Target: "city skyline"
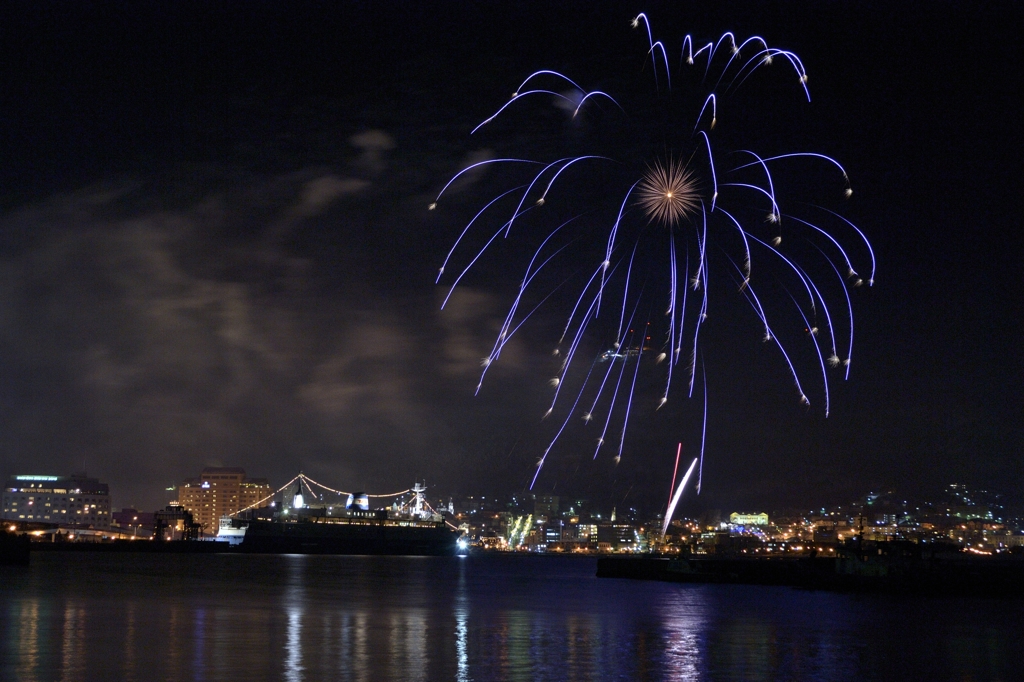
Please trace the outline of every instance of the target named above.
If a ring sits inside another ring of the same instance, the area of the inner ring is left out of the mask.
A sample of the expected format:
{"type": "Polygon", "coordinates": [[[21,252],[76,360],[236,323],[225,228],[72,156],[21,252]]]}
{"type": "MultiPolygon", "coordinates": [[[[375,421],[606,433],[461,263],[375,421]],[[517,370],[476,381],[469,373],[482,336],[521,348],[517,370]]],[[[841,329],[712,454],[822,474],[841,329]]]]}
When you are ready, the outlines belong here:
{"type": "MultiPolygon", "coordinates": [[[[269,506],[290,506],[298,486],[307,491],[303,505],[344,507],[369,494],[369,509],[386,508],[392,502],[410,497],[416,486],[453,520],[477,510],[531,512],[538,517],[565,514],[615,521],[615,514],[633,524],[662,519],[670,506],[625,503],[619,506],[580,495],[553,495],[526,490],[498,494],[434,491],[418,483],[400,492],[339,491],[300,474],[280,485],[249,475],[242,467],[204,467],[199,476],[192,476],[165,490],[166,508],[181,507],[190,512],[205,534],[215,534],[221,517],[269,506]]],[[[789,499],[781,507],[755,503],[742,507],[727,504],[720,509],[695,496],[685,511],[674,510],[670,520],[675,524],[709,515],[725,516],[824,517],[847,514],[851,518],[874,509],[901,509],[905,515],[941,515],[1020,524],[1024,518],[1024,499],[1015,491],[975,488],[954,482],[915,497],[893,489],[864,491],[854,499],[818,501],[789,499]]],[[[54,486],[68,488],[68,481],[89,482],[89,486],[102,488],[103,514],[141,513],[148,518],[165,506],[149,509],[127,504],[113,504],[117,490],[109,490],[106,483],[78,473],[68,476],[41,474],[16,474],[9,477],[4,493],[4,514],[6,519],[73,527],[93,527],[94,518],[82,517],[70,521],[61,515],[60,503],[51,517],[49,495],[83,494],[81,490],[49,490],[54,486]],[[25,508],[34,495],[37,505],[25,508]]]]}
{"type": "MultiPolygon", "coordinates": [[[[542,314],[497,364],[480,397],[472,394],[514,281],[486,267],[442,314],[434,277],[461,224],[426,210],[432,198],[463,162],[483,153],[505,154],[524,144],[515,136],[471,137],[469,131],[505,101],[529,68],[560,68],[596,86],[625,86],[650,76],[637,52],[643,41],[628,21],[646,10],[663,40],[714,39],[726,30],[759,35],[801,56],[813,101],[779,110],[801,125],[801,134],[752,132],[761,148],[809,141],[843,161],[855,191],[843,211],[870,235],[880,262],[875,287],[857,291],[857,339],[849,382],[836,383],[831,416],[796,405],[784,367],[761,343],[757,320],[723,292],[723,313],[709,319],[706,358],[711,378],[708,441],[702,496],[684,495],[680,514],[701,507],[783,506],[793,498],[845,499],[855,492],[893,488],[916,494],[956,481],[1014,491],[1024,485],[1020,420],[1022,363],[1012,344],[1022,301],[1015,278],[1013,181],[1019,105],[1005,95],[1021,63],[1010,32],[1015,8],[827,6],[791,15],[782,4],[651,4],[642,7],[546,8],[541,22],[530,8],[395,8],[283,11],[261,4],[247,14],[197,4],[137,11],[5,8],[0,28],[4,91],[0,95],[0,263],[3,267],[0,474],[87,472],[110,484],[116,507],[161,508],[163,491],[208,466],[238,466],[275,482],[301,472],[353,490],[393,490],[421,479],[453,492],[524,490],[551,434],[540,418],[550,398],[550,329],[559,316],[542,314]]],[[[645,411],[621,463],[591,459],[592,435],[569,435],[537,491],[656,506],[668,493],[677,442],[691,457],[699,445],[698,402],[681,400],[662,412],[645,411]]],[[[456,196],[457,209],[480,205],[472,183],[456,196]]]]}

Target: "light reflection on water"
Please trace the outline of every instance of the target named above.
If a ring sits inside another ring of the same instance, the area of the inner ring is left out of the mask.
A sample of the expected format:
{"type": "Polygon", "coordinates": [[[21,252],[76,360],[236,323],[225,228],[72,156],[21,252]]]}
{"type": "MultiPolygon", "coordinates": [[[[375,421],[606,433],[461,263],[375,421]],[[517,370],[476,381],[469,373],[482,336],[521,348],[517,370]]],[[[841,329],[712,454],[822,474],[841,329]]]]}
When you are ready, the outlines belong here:
{"type": "Polygon", "coordinates": [[[299,682],[303,679],[302,652],[302,627],[305,603],[304,582],[305,565],[308,557],[301,555],[287,556],[289,573],[284,596],[284,608],[287,615],[287,635],[285,669],[285,679],[289,682],[299,682]]]}
{"type": "Polygon", "coordinates": [[[0,680],[140,680],[343,680],[355,682],[398,680],[713,680],[1015,679],[1024,633],[1016,626],[1020,602],[861,596],[746,586],[691,586],[594,578],[594,560],[506,556],[455,558],[36,554],[31,568],[0,570],[0,680]]]}
{"type": "Polygon", "coordinates": [[[466,585],[466,579],[467,561],[466,557],[459,557],[458,562],[458,579],[455,597],[454,612],[456,623],[456,651],[457,673],[456,678],[457,682],[470,682],[467,644],[469,612],[469,600],[466,585]]]}

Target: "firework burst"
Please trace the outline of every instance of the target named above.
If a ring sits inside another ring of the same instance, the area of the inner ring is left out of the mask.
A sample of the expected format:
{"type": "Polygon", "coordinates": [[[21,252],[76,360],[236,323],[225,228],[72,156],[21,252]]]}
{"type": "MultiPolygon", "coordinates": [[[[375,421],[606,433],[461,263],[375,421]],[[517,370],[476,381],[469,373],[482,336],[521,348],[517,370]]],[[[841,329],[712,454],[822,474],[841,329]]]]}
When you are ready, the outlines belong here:
{"type": "MultiPolygon", "coordinates": [[[[668,402],[681,375],[686,396],[693,397],[695,386],[701,386],[703,421],[696,488],[700,490],[707,419],[707,381],[703,367],[701,331],[709,315],[710,272],[731,276],[738,297],[749,305],[763,340],[774,345],[793,382],[799,404],[812,403],[800,379],[808,364],[818,376],[825,417],[830,410],[829,371],[848,379],[853,342],[852,288],[862,283],[844,241],[855,240],[857,253],[870,258],[869,286],[874,280],[874,255],[863,231],[831,209],[790,199],[776,179],[800,164],[811,165],[816,181],[832,177],[838,182],[832,196],[847,199],[852,192],[846,172],[834,158],[818,152],[758,153],[736,148],[724,156],[718,149],[720,99],[731,96],[747,81],[778,63],[788,70],[796,89],[810,101],[807,72],[794,52],[771,47],[759,36],[740,41],[730,32],[699,47],[689,35],[683,38],[679,61],[696,84],[682,88],[664,43],[653,39],[647,18],[640,14],[632,23],[646,34],[647,63],[653,65],[653,100],[667,111],[638,127],[647,134],[629,134],[622,146],[605,145],[609,136],[596,136],[594,153],[553,153],[545,160],[511,157],[479,161],[458,172],[443,188],[429,208],[435,209],[451,185],[466,173],[505,168],[504,178],[520,176],[482,205],[460,233],[439,271],[438,282],[453,262],[463,261],[458,275],[451,279],[449,295],[483,256],[512,235],[534,239],[519,286],[483,367],[477,390],[511,338],[539,308],[560,306],[566,321],[554,351],[560,363],[549,383],[553,396],[544,416],[560,415],[549,445],[538,459],[530,488],[573,418],[594,432],[594,459],[607,446],[615,447],[614,462],[622,459],[631,413],[645,404],[656,410],[668,402]],[[654,400],[637,394],[642,366],[646,377],[660,371],[664,388],[654,400]],[[578,194],[592,198],[597,184],[600,196],[586,207],[573,203],[578,194]],[[578,184],[587,173],[595,173],[600,182],[578,184]],[[799,343],[806,351],[791,356],[790,347],[799,343]],[[467,247],[473,236],[480,236],[477,247],[467,247]],[[837,304],[845,314],[830,314],[837,304]],[[788,212],[799,206],[801,217],[788,212]]],[[[558,71],[542,70],[527,76],[510,100],[471,131],[479,135],[500,118],[528,115],[545,102],[606,129],[630,129],[630,109],[608,92],[587,90],[558,71]]]]}
{"type": "Polygon", "coordinates": [[[667,226],[674,226],[682,220],[695,214],[700,205],[700,197],[696,184],[695,174],[679,162],[671,160],[663,164],[658,160],[647,171],[637,189],[637,202],[649,217],[651,221],[667,226]]]}

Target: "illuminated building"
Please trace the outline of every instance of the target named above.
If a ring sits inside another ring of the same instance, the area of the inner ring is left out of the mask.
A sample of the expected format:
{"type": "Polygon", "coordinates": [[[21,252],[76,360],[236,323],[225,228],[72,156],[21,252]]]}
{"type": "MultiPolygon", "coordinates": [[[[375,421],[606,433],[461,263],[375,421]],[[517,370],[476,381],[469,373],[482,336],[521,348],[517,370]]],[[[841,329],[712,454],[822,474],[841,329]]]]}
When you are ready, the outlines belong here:
{"type": "Polygon", "coordinates": [[[730,514],[729,521],[730,525],[737,526],[766,526],[770,522],[767,513],[744,513],[734,512],[730,514]]]}
{"type": "Polygon", "coordinates": [[[629,524],[597,524],[596,540],[599,550],[616,551],[627,549],[635,549],[641,542],[636,528],[629,524]]]}
{"type": "Polygon", "coordinates": [[[82,473],[67,477],[48,475],[16,475],[9,477],[3,493],[2,505],[3,519],[29,522],[54,523],[65,527],[80,528],[108,529],[111,524],[109,486],[82,473]]]}
{"type": "Polygon", "coordinates": [[[178,504],[193,515],[196,524],[207,534],[217,534],[220,523],[220,518],[254,505],[265,506],[270,502],[271,489],[266,479],[247,479],[244,469],[236,467],[208,467],[203,469],[199,478],[188,479],[178,487],[178,504]]]}
{"type": "Polygon", "coordinates": [[[571,535],[568,539],[587,543],[597,543],[598,527],[596,523],[577,523],[570,526],[571,535]]]}
{"type": "Polygon", "coordinates": [[[543,531],[544,543],[549,544],[559,542],[563,540],[563,522],[559,520],[554,521],[550,521],[543,526],[543,531]]]}

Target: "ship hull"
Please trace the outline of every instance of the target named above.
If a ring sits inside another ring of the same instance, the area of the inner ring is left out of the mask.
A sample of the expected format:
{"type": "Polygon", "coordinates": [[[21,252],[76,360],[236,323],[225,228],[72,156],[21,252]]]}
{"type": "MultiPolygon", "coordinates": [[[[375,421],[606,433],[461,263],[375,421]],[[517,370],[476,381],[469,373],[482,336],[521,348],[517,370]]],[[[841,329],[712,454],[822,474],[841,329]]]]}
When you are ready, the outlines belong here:
{"type": "Polygon", "coordinates": [[[365,525],[321,523],[307,521],[287,522],[252,520],[248,526],[239,549],[244,552],[286,554],[410,555],[440,556],[456,554],[458,534],[441,524],[426,526],[411,526],[376,524],[365,525]]]}

